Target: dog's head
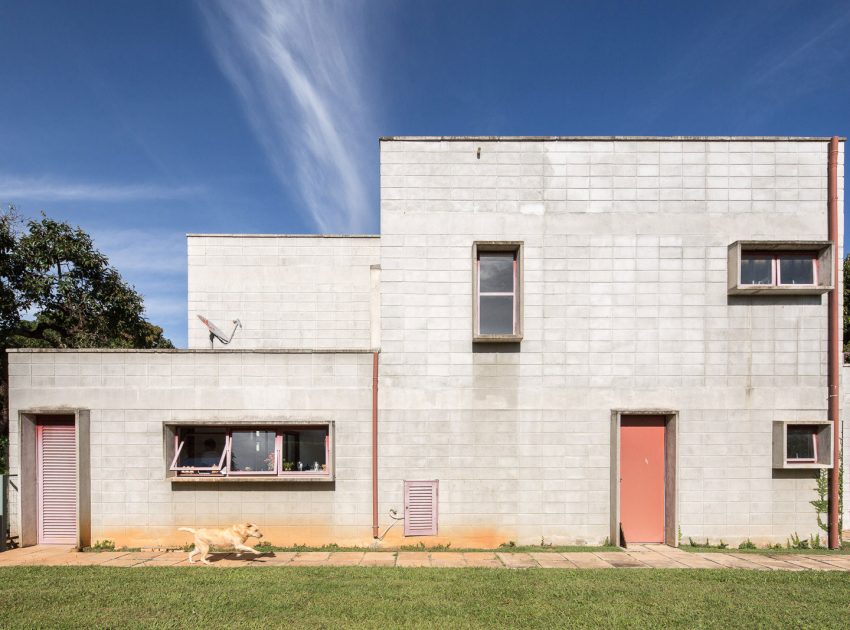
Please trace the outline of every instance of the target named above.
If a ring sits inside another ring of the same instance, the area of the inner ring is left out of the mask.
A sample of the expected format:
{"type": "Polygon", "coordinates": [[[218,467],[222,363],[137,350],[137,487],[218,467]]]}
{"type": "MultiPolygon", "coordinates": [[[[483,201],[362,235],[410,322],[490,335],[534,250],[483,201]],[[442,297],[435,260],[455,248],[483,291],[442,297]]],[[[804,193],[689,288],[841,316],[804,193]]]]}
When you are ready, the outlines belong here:
{"type": "Polygon", "coordinates": [[[261,539],[263,535],[256,525],[252,523],[242,523],[234,526],[235,529],[243,539],[250,537],[261,539]]]}

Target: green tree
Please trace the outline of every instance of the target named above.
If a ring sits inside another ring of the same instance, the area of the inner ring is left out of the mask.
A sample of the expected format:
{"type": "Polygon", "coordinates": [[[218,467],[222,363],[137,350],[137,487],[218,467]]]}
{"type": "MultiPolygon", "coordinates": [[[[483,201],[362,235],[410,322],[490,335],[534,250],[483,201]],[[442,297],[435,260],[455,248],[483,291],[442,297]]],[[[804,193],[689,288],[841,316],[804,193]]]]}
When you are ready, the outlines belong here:
{"type": "Polygon", "coordinates": [[[74,348],[173,348],[172,344],[163,334],[163,330],[145,319],[143,299],[109,263],[108,258],[96,249],[90,236],[80,228],[43,216],[23,222],[14,209],[0,210],[0,350],[2,364],[0,372],[0,396],[2,400],[2,417],[0,421],[0,436],[6,435],[8,428],[8,357],[4,349],[19,347],[74,348]]]}

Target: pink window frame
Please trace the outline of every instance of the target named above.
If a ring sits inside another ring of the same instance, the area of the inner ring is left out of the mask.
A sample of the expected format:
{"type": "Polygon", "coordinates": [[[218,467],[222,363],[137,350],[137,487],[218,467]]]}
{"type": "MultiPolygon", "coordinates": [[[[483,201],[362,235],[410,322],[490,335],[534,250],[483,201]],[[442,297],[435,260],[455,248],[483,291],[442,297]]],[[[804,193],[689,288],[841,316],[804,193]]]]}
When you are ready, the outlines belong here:
{"type": "Polygon", "coordinates": [[[476,274],[477,278],[476,293],[477,306],[476,313],[476,335],[481,336],[480,321],[480,316],[482,309],[481,300],[482,296],[495,297],[504,297],[508,296],[512,297],[512,328],[511,333],[483,333],[483,335],[501,335],[506,334],[517,335],[517,251],[493,250],[478,250],[476,258],[476,274]],[[482,254],[509,254],[513,257],[512,280],[513,292],[481,292],[481,284],[480,259],[482,254]]]}
{"type": "MultiPolygon", "coordinates": [[[[330,429],[329,425],[317,425],[327,429],[327,434],[325,437],[325,450],[326,470],[322,471],[306,470],[299,471],[295,470],[291,471],[284,471],[281,469],[277,476],[283,477],[308,478],[314,477],[316,478],[329,477],[331,474],[330,437],[330,429]]],[[[295,426],[280,427],[279,431],[286,429],[314,428],[309,425],[299,425],[295,426]]],[[[282,440],[283,436],[280,432],[278,436],[280,440],[281,454],[279,460],[282,466],[282,440]]]]}
{"type": "Polygon", "coordinates": [[[218,467],[177,467],[177,461],[184,442],[179,439],[179,428],[217,428],[205,425],[186,425],[178,427],[174,437],[174,446],[175,454],[168,470],[175,472],[179,475],[189,473],[218,473],[223,476],[275,476],[285,478],[324,478],[332,476],[331,439],[331,429],[329,424],[319,424],[315,425],[283,425],[270,427],[236,428],[229,426],[225,428],[225,446],[218,467]],[[325,441],[325,470],[282,471],[282,456],[283,430],[313,429],[322,428],[326,430],[325,441]],[[232,471],[231,466],[232,435],[234,431],[275,431],[275,468],[271,471],[232,471]]]}
{"type": "MultiPolygon", "coordinates": [[[[788,429],[793,428],[798,429],[803,428],[807,430],[811,436],[813,447],[813,458],[787,458],[788,463],[817,463],[818,459],[818,453],[817,438],[818,430],[816,426],[800,425],[792,425],[788,425],[788,429]]],[[[786,447],[786,455],[787,453],[787,445],[786,447]]]]}
{"type": "Polygon", "coordinates": [[[818,277],[819,266],[818,257],[815,252],[779,251],[781,252],[752,250],[754,251],[744,251],[741,255],[741,263],[747,256],[756,256],[771,259],[771,283],[762,285],[756,284],[748,284],[744,286],[806,287],[816,286],[818,277]],[[810,284],[782,284],[781,279],[780,266],[779,262],[781,258],[787,258],[810,259],[812,263],[812,274],[813,282],[810,284]]]}
{"type": "MultiPolygon", "coordinates": [[[[227,475],[228,471],[225,465],[229,451],[230,443],[230,436],[229,431],[225,433],[225,445],[218,466],[206,467],[183,467],[177,466],[177,461],[184,444],[185,440],[181,441],[179,438],[179,428],[184,428],[179,426],[177,431],[174,436],[174,444],[175,454],[169,470],[179,473],[198,472],[216,472],[222,475],[227,475]]],[[[196,427],[199,428],[212,428],[210,427],[196,427]]]]}
{"type": "Polygon", "coordinates": [[[230,427],[228,430],[228,442],[226,450],[228,475],[237,476],[272,476],[279,475],[281,435],[276,427],[268,428],[235,428],[230,427]],[[274,432],[275,436],[274,449],[273,453],[275,460],[275,464],[273,470],[259,471],[239,471],[233,470],[231,461],[232,455],[232,438],[234,432],[256,432],[254,431],[274,432]]]}

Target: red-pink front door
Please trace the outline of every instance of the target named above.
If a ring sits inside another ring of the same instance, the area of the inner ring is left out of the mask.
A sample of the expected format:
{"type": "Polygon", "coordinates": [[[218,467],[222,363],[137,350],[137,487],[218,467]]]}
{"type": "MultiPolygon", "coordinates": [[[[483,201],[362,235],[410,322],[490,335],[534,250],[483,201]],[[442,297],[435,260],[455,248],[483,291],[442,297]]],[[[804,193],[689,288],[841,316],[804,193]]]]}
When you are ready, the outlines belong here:
{"type": "Polygon", "coordinates": [[[665,418],[653,416],[622,416],[620,431],[620,519],[626,543],[664,542],[665,498],[665,418]]]}
{"type": "Polygon", "coordinates": [[[76,437],[73,417],[69,419],[53,419],[46,417],[43,421],[39,419],[37,426],[37,462],[39,499],[38,504],[38,539],[40,544],[77,544],[77,504],[76,437]]]}

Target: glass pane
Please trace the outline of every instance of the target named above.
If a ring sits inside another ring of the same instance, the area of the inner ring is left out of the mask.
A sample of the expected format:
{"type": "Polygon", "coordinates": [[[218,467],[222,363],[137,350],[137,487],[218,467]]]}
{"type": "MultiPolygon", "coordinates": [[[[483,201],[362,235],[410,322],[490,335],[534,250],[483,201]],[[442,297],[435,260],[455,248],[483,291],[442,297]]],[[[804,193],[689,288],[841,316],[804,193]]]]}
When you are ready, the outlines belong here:
{"type": "Polygon", "coordinates": [[[741,261],[741,285],[751,285],[772,284],[772,256],[759,254],[743,254],[741,261]]]}
{"type": "Polygon", "coordinates": [[[267,472],[275,470],[275,431],[253,430],[251,431],[233,431],[231,439],[231,463],[230,470],[238,472],[267,472]]]}
{"type": "Polygon", "coordinates": [[[514,330],[513,326],[514,318],[514,301],[513,296],[480,296],[479,323],[479,334],[513,334],[514,330]]]}
{"type": "Polygon", "coordinates": [[[512,293],[514,289],[514,252],[485,252],[479,254],[480,293],[512,293]]]}
{"type": "Polygon", "coordinates": [[[221,459],[225,445],[226,439],[225,429],[200,427],[196,428],[180,428],[179,436],[183,443],[176,465],[180,467],[207,468],[217,467],[221,459]]]}
{"type": "Polygon", "coordinates": [[[328,429],[323,427],[315,429],[286,429],[283,433],[283,452],[282,471],[287,472],[298,471],[327,472],[326,448],[325,448],[328,429]]]}
{"type": "Polygon", "coordinates": [[[787,460],[814,460],[815,456],[814,442],[815,436],[814,430],[808,427],[790,426],[787,429],[787,460]]]}
{"type": "Polygon", "coordinates": [[[779,258],[779,280],[782,285],[793,285],[797,284],[810,285],[814,284],[814,269],[813,260],[810,256],[788,255],[781,255],[779,258]]]}

